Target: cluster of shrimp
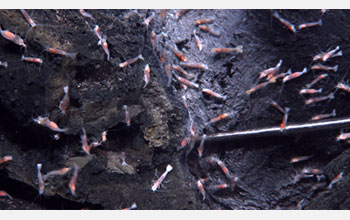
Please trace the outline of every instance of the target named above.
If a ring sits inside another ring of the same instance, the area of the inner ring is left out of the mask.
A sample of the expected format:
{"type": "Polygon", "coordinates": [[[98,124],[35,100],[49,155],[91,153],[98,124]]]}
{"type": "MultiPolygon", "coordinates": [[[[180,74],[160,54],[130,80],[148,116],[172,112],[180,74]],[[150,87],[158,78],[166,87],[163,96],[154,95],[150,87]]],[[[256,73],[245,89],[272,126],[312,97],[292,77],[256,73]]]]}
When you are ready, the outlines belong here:
{"type": "MultiPolygon", "coordinates": [[[[3,38],[11,42],[24,48],[26,54],[28,49],[27,45],[22,37],[14,33],[9,30],[3,29],[0,28],[0,32],[3,38]]],[[[74,52],[67,52],[61,49],[47,46],[44,46],[44,50],[50,53],[56,54],[64,56],[69,57],[73,60],[75,60],[78,53],[74,52]]],[[[30,17],[26,10],[21,9],[20,11],[29,24],[30,28],[28,32],[34,28],[35,28],[39,25],[30,17]]],[[[21,57],[21,61],[23,61],[41,64],[44,62],[42,58],[33,57],[22,54],[21,57]]],[[[6,61],[4,62],[0,62],[0,65],[6,68],[8,67],[8,63],[6,61]]]]}
{"type": "MultiPolygon", "coordinates": [[[[300,173],[298,173],[294,176],[292,184],[294,184],[298,183],[301,179],[308,178],[312,178],[317,179],[317,183],[312,186],[311,188],[313,192],[327,188],[329,190],[333,189],[333,185],[340,181],[342,179],[344,172],[341,172],[328,182],[327,179],[326,175],[324,174],[323,170],[316,168],[304,167],[300,173]]],[[[309,156],[292,157],[290,161],[291,164],[298,163],[308,160],[314,156],[312,155],[307,155],[309,156]]],[[[300,210],[304,207],[302,204],[306,201],[306,197],[297,203],[297,209],[300,210]]]]}
{"type": "MultiPolygon", "coordinates": [[[[318,71],[329,71],[338,72],[338,65],[333,66],[329,66],[319,63],[312,63],[308,71],[308,66],[299,71],[294,72],[290,69],[286,72],[284,72],[277,74],[281,69],[282,64],[283,60],[280,59],[276,66],[264,70],[259,73],[259,79],[266,78],[266,81],[256,85],[246,91],[246,95],[250,95],[255,92],[262,89],[271,84],[276,83],[278,79],[281,79],[282,85],[294,79],[298,78],[302,76],[311,70],[318,71]]],[[[313,81],[305,85],[306,86],[299,91],[299,95],[307,96],[316,94],[320,94],[323,92],[323,88],[317,88],[319,89],[312,88],[320,81],[328,77],[329,73],[322,73],[316,77],[313,81]]],[[[336,47],[325,52],[319,53],[312,57],[312,62],[320,61],[324,63],[325,62],[332,58],[338,57],[343,55],[342,49],[340,51],[340,46],[336,46],[336,47]]],[[[268,102],[284,115],[281,125],[281,129],[284,129],[287,125],[287,121],[290,108],[287,107],[283,108],[276,102],[273,99],[268,102]]],[[[305,100],[305,105],[310,105],[316,103],[334,99],[335,92],[332,92],[327,95],[310,98],[305,100]]],[[[290,22],[280,16],[276,10],[272,15],[279,20],[282,24],[286,26],[295,33],[297,29],[290,22]]],[[[310,120],[319,120],[337,116],[335,108],[332,112],[325,114],[321,114],[313,116],[310,120]]],[[[322,25],[322,20],[318,20],[320,21],[303,24],[298,26],[298,30],[322,25]]],[[[340,81],[335,87],[336,90],[341,89],[345,91],[350,92],[347,85],[340,81]]]]}
{"type": "Polygon", "coordinates": [[[210,195],[218,191],[223,190],[229,189],[233,191],[238,183],[239,179],[237,176],[233,176],[229,170],[226,166],[223,161],[219,160],[217,157],[211,156],[212,157],[203,158],[202,160],[208,165],[215,168],[219,168],[225,176],[228,179],[229,183],[215,183],[211,185],[208,186],[208,180],[211,179],[208,173],[205,178],[200,178],[197,182],[197,187],[200,192],[202,196],[202,200],[206,200],[207,196],[207,191],[210,195]]]}
{"type": "MultiPolygon", "coordinates": [[[[167,47],[175,56],[180,62],[177,64],[167,62],[165,48],[162,48],[160,52],[161,56],[160,59],[165,68],[165,70],[167,77],[167,86],[171,86],[172,81],[177,81],[183,90],[182,101],[188,113],[189,117],[188,131],[187,133],[176,150],[187,149],[187,154],[192,150],[196,141],[199,136],[199,132],[196,128],[196,123],[195,118],[191,116],[187,102],[188,96],[185,92],[192,89],[200,92],[207,96],[222,102],[228,99],[227,95],[221,94],[208,88],[202,88],[202,86],[196,82],[199,74],[200,73],[194,74],[188,71],[195,70],[206,72],[210,69],[208,65],[204,63],[198,63],[190,60],[188,56],[175,45],[167,47]]],[[[199,53],[204,49],[202,42],[203,41],[198,35],[197,31],[201,31],[207,33],[213,37],[218,38],[220,37],[220,33],[214,31],[210,24],[214,23],[216,19],[210,18],[204,18],[194,22],[193,26],[194,26],[192,34],[195,44],[199,53]]],[[[233,53],[239,54],[243,53],[243,45],[229,48],[211,48],[209,49],[214,56],[220,53],[230,54],[233,53]]],[[[161,10],[161,19],[164,23],[167,15],[176,19],[176,20],[180,20],[182,16],[190,11],[186,9],[187,10],[179,10],[174,17],[165,10],[161,10]]],[[[210,120],[207,124],[208,125],[218,122],[224,119],[229,119],[232,114],[230,112],[226,112],[210,120]]],[[[167,36],[163,32],[158,35],[152,31],[151,36],[152,44],[155,49],[157,49],[157,42],[160,35],[167,36]]],[[[199,157],[202,157],[204,153],[202,144],[198,151],[199,157]]]]}
{"type": "MultiPolygon", "coordinates": [[[[333,58],[343,56],[343,53],[339,46],[335,46],[327,51],[317,54],[312,57],[312,62],[309,68],[307,67],[300,71],[292,72],[290,68],[287,72],[278,73],[281,69],[283,61],[279,60],[276,66],[264,70],[259,73],[259,79],[266,78],[266,81],[255,86],[246,91],[247,96],[255,92],[266,87],[268,85],[274,83],[280,78],[282,81],[282,85],[305,74],[310,70],[319,71],[327,71],[317,76],[313,81],[305,85],[299,92],[300,95],[306,96],[316,94],[321,94],[323,90],[322,88],[314,89],[313,87],[320,81],[328,77],[333,72],[338,72],[338,65],[330,66],[322,64],[333,58]],[[313,63],[318,61],[320,63],[313,63]]],[[[328,189],[332,189],[332,186],[342,178],[343,172],[340,173],[327,184],[326,178],[321,170],[312,168],[304,168],[301,173],[297,174],[293,181],[293,185],[303,178],[316,177],[319,183],[311,187],[314,191],[328,186],[328,189]]],[[[334,99],[336,91],[339,89],[344,91],[350,93],[350,86],[341,81],[334,87],[334,91],[327,95],[310,98],[305,100],[305,105],[310,105],[316,103],[334,99]]],[[[318,21],[299,25],[298,28],[285,19],[280,16],[276,10],[273,14],[273,16],[295,34],[297,30],[318,26],[322,26],[322,18],[318,21]]],[[[283,117],[281,125],[281,130],[285,129],[287,125],[287,121],[290,108],[286,107],[282,107],[274,100],[271,99],[267,102],[270,104],[283,114],[283,117]]],[[[336,111],[334,108],[333,111],[329,113],[316,115],[311,118],[312,121],[316,120],[320,120],[336,116],[336,111]]],[[[350,137],[350,133],[344,133],[343,130],[337,138],[337,141],[345,141],[349,142],[350,137]]],[[[310,159],[313,156],[299,156],[291,159],[290,163],[296,163],[310,159]]],[[[302,208],[301,204],[306,200],[302,199],[297,205],[298,210],[302,208]]]]}
{"type": "MultiPolygon", "coordinates": [[[[200,84],[196,83],[198,76],[188,71],[193,70],[206,71],[210,70],[207,64],[194,62],[189,59],[186,54],[174,45],[175,46],[165,47],[170,50],[175,56],[179,60],[178,64],[167,62],[166,52],[164,48],[160,49],[160,60],[165,69],[167,77],[167,86],[169,87],[173,81],[177,81],[181,86],[185,92],[190,89],[201,91],[202,93],[220,101],[225,101],[227,96],[214,91],[208,88],[201,88],[200,84]]],[[[186,93],[182,97],[183,103],[189,115],[189,123],[188,127],[189,135],[185,136],[177,150],[187,149],[187,154],[191,152],[198,137],[199,137],[199,133],[196,127],[195,119],[191,116],[187,102],[186,93]]],[[[194,22],[194,28],[192,34],[199,53],[203,50],[203,44],[197,32],[198,30],[207,33],[216,38],[220,37],[220,34],[214,31],[210,25],[215,22],[215,19],[209,18],[205,19],[201,19],[194,22]]],[[[219,53],[224,53],[228,54],[233,53],[243,53],[243,45],[230,48],[211,48],[211,52],[214,56],[219,53]]],[[[163,32],[157,34],[153,31],[150,31],[150,39],[154,50],[159,50],[158,42],[160,37],[168,35],[163,32]]],[[[173,168],[169,164],[162,176],[156,181],[152,187],[152,191],[156,191],[166,176],[173,168]]],[[[224,113],[210,120],[209,124],[215,123],[222,120],[230,117],[232,113],[224,113]]],[[[139,60],[143,60],[142,54],[136,57],[121,63],[120,66],[122,68],[139,60]]],[[[198,154],[200,158],[204,155],[204,144],[206,135],[204,134],[200,145],[198,148],[198,154]]],[[[149,82],[149,66],[146,65],[144,73],[145,84],[144,88],[149,82]]],[[[161,10],[161,20],[164,24],[167,16],[173,16],[165,10],[161,10]]],[[[179,10],[175,17],[178,21],[186,12],[187,14],[190,10],[179,10]]],[[[150,21],[155,15],[154,11],[144,22],[148,27],[150,25],[150,21]]],[[[232,184],[228,188],[234,188],[232,184]]],[[[219,187],[223,188],[224,184],[219,187]]],[[[221,161],[217,163],[221,164],[221,161]]]]}
{"type": "MultiPolygon", "coordinates": [[[[60,138],[60,133],[66,133],[70,130],[67,128],[62,128],[55,122],[49,119],[49,116],[38,116],[37,118],[33,118],[33,121],[38,124],[48,128],[57,133],[52,137],[58,141],[60,138]]],[[[63,176],[68,173],[73,168],[67,167],[57,170],[52,171],[44,175],[41,174],[42,163],[37,163],[37,177],[40,195],[44,193],[44,181],[48,179],[50,176],[57,175],[63,176]]],[[[90,151],[107,141],[107,131],[102,132],[100,140],[89,143],[85,129],[82,127],[81,143],[82,141],[82,150],[87,156],[91,155],[90,151]]],[[[25,52],[27,52],[28,47],[24,40],[18,35],[8,30],[4,30],[0,28],[0,32],[3,38],[26,49],[25,52]]],[[[69,86],[67,85],[62,88],[64,94],[58,105],[61,114],[66,115],[70,104],[69,91],[69,86]]],[[[95,25],[94,32],[99,40],[97,44],[102,46],[103,49],[107,56],[108,61],[110,58],[106,35],[103,35],[98,25],[95,25]]],[[[74,197],[76,194],[76,185],[79,167],[74,163],[72,178],[68,185],[71,193],[74,197]]],[[[70,53],[57,48],[45,47],[45,51],[56,54],[68,57],[75,60],[78,53],[70,53]]],[[[30,25],[30,30],[38,26],[25,10],[19,10],[30,25]]],[[[23,61],[43,64],[42,58],[28,57],[22,54],[20,59],[23,61]]],[[[129,112],[126,105],[123,106],[125,114],[125,123],[128,127],[131,125],[129,112]]],[[[136,58],[119,65],[122,68],[140,59],[144,60],[141,54],[136,58]]],[[[82,9],[79,11],[81,15],[95,21],[94,17],[89,13],[82,9]]],[[[148,65],[145,66],[145,78],[146,86],[149,81],[150,69],[148,65]]],[[[0,159],[0,164],[4,163],[12,159],[11,155],[0,159]]],[[[9,63],[0,61],[0,66],[7,68],[9,63]]],[[[144,21],[145,25],[149,24],[153,17],[151,16],[144,21]]],[[[0,196],[7,196],[13,198],[4,191],[0,191],[0,196]]],[[[122,153],[123,165],[127,165],[125,161],[125,153],[122,153]]],[[[136,205],[132,205],[130,209],[134,209],[136,205]]]]}
{"type": "MultiPolygon", "coordinates": [[[[44,175],[43,176],[41,171],[42,165],[42,163],[38,163],[37,166],[37,179],[39,187],[39,195],[41,195],[44,193],[45,187],[45,182],[49,177],[56,176],[63,176],[67,174],[71,169],[72,171],[72,167],[66,167],[56,170],[51,171],[44,175]]],[[[73,196],[76,196],[76,185],[78,177],[79,166],[76,164],[74,164],[73,167],[73,173],[69,182],[68,186],[70,191],[73,196]]]]}

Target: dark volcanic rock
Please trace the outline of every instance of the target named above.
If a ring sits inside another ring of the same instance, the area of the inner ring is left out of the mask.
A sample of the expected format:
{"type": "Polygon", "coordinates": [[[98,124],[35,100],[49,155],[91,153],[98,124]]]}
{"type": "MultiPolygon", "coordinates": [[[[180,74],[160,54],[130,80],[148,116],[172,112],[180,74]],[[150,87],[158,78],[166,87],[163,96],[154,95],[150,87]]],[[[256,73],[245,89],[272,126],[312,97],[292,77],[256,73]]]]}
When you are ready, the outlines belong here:
{"type": "Polygon", "coordinates": [[[0,61],[9,63],[7,68],[0,67],[0,156],[11,155],[13,160],[0,165],[0,189],[8,192],[14,199],[0,198],[0,209],[122,209],[136,202],[138,209],[297,209],[297,204],[306,209],[349,209],[349,151],[346,143],[335,142],[339,131],[294,137],[268,138],[236,142],[208,143],[204,145],[204,157],[199,159],[195,142],[181,150],[176,151],[185,137],[189,137],[193,119],[196,135],[279,125],[283,115],[266,102],[273,99],[283,107],[291,108],[288,123],[306,122],[315,115],[336,109],[337,117],[346,117],[349,111],[348,94],[334,89],[338,82],[347,80],[348,31],[349,15],[347,10],[331,10],[322,15],[319,10],[278,10],[281,16],[296,25],[322,19],[322,25],[292,32],[272,16],[274,10],[190,10],[178,18],[179,10],[167,10],[164,18],[161,10],[87,10],[95,19],[85,18],[76,10],[27,10],[38,25],[32,29],[19,10],[0,10],[1,29],[13,31],[24,39],[27,47],[23,48],[1,37],[0,42],[0,61]],[[329,76],[314,87],[323,89],[321,96],[336,91],[334,99],[308,106],[304,104],[305,100],[319,95],[299,96],[299,91],[323,71],[310,70],[313,64],[312,57],[318,53],[334,49],[338,44],[344,55],[331,59],[324,64],[339,67],[337,72],[328,72],[329,76]],[[173,53],[174,48],[181,51],[189,61],[208,65],[208,70],[186,68],[200,88],[185,88],[173,77],[169,87],[166,69],[169,64],[181,65],[181,60],[173,53]],[[280,72],[300,71],[306,66],[310,71],[301,77],[284,84],[278,81],[250,95],[245,94],[247,90],[263,81],[258,79],[259,72],[276,65],[281,58],[283,62],[280,72]],[[37,163],[43,163],[42,174],[65,167],[79,166],[75,197],[71,194],[68,185],[73,175],[72,170],[63,176],[55,176],[46,180],[44,194],[38,195],[37,163]],[[231,182],[218,166],[209,162],[213,156],[220,159],[227,167],[231,176],[239,178],[235,189],[213,190],[216,185],[231,182]],[[91,155],[86,155],[81,148],[82,127],[86,130],[89,143],[100,140],[102,131],[108,131],[106,142],[91,151],[91,155]],[[68,128],[67,132],[60,134],[59,141],[52,138],[56,133],[32,121],[39,116],[47,116],[61,128],[68,128]],[[94,32],[97,23],[106,37],[110,54],[109,61],[94,32]],[[169,163],[174,167],[156,193],[150,187],[165,170],[169,163]],[[69,86],[70,105],[66,114],[60,113],[59,104],[64,96],[63,86],[69,86]],[[315,176],[295,181],[304,168],[318,168],[324,175],[315,176]],[[243,53],[213,54],[212,48],[234,47],[243,45],[243,53]],[[214,19],[209,26],[218,36],[203,31],[194,23],[199,19],[214,19]],[[45,47],[59,48],[65,51],[78,53],[76,59],[46,52],[45,47]],[[205,87],[228,97],[221,100],[201,92],[205,87]],[[22,55],[43,58],[43,64],[20,61],[22,55]],[[140,54],[145,58],[123,68],[118,65],[140,54]],[[339,172],[344,172],[343,179],[328,190],[327,185],[339,172]],[[202,198],[196,182],[205,178],[206,200],[202,198]],[[289,162],[292,157],[312,155],[310,160],[294,164],[289,162]],[[231,116],[216,123],[207,123],[224,112],[231,116]],[[150,65],[150,83],[145,86],[144,67],[150,65]],[[127,106],[132,125],[127,127],[123,105],[127,106]],[[194,31],[203,44],[203,50],[199,51],[194,38],[194,31]],[[148,26],[143,23],[153,12],[155,16],[148,26]],[[153,45],[153,34],[157,34],[157,45],[153,45]],[[127,165],[123,164],[122,152],[124,152],[127,165]],[[186,98],[188,109],[184,105],[182,97],[186,98]]]}

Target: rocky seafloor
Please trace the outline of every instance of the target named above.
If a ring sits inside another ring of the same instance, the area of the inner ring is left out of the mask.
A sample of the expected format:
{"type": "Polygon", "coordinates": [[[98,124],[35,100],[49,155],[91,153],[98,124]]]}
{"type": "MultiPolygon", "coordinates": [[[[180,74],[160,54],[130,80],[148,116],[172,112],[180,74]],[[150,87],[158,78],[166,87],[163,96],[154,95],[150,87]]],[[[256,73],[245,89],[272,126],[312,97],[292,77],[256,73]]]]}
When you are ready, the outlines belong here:
{"type": "Polygon", "coordinates": [[[329,113],[336,109],[336,117],[349,117],[349,93],[334,87],[340,82],[348,83],[348,72],[350,10],[329,10],[325,12],[318,10],[192,10],[86,10],[93,18],[85,17],[77,10],[26,10],[37,25],[33,29],[19,10],[0,10],[0,24],[3,31],[8,30],[24,39],[26,48],[0,36],[0,62],[7,62],[7,68],[0,66],[0,158],[10,154],[12,160],[0,164],[0,190],[6,191],[12,198],[0,196],[0,209],[124,209],[135,203],[141,210],[168,209],[350,209],[350,151],[348,143],[336,140],[340,130],[288,136],[206,143],[201,158],[198,152],[199,141],[190,143],[182,149],[178,148],[185,137],[191,137],[191,121],[194,121],[194,135],[199,135],[280,125],[284,115],[268,103],[272,99],[284,107],[290,107],[288,123],[305,123],[315,115],[329,113]],[[279,72],[300,71],[307,67],[309,72],[284,84],[279,80],[249,95],[245,92],[265,80],[258,79],[260,72],[276,65],[280,60],[284,60],[279,72]],[[168,65],[181,65],[183,61],[174,53],[175,49],[183,53],[188,62],[207,64],[208,69],[185,68],[191,81],[198,84],[199,88],[184,87],[174,76],[182,74],[173,69],[173,77],[169,83],[167,72],[168,65]],[[74,196],[68,186],[73,175],[73,169],[66,174],[45,179],[43,192],[39,193],[37,163],[42,163],[42,174],[76,164],[79,168],[74,196]],[[81,149],[82,128],[86,130],[89,143],[100,140],[102,131],[107,131],[107,140],[87,154],[81,149]],[[217,157],[227,168],[230,176],[239,177],[235,187],[214,190],[217,185],[231,183],[219,166],[208,162],[217,157]],[[329,76],[317,83],[314,88],[322,88],[322,94],[300,95],[299,91],[323,72],[329,76]],[[296,25],[322,20],[322,24],[292,32],[273,15],[277,11],[282,18],[296,25]],[[57,133],[33,121],[39,116],[46,116],[60,127],[69,129],[59,133],[59,140],[54,139],[57,133]],[[339,45],[342,55],[323,62],[313,62],[314,55],[335,49],[339,45]],[[109,60],[94,31],[97,24],[106,37],[110,54],[109,60]],[[173,168],[157,191],[150,190],[153,184],[162,174],[169,163],[173,168]],[[64,96],[64,86],[69,86],[69,107],[64,115],[58,106],[64,96]],[[232,48],[243,45],[243,53],[212,53],[212,48],[232,48]],[[306,99],[328,95],[333,92],[335,98],[305,106],[306,99]],[[47,47],[57,48],[77,54],[76,58],[49,53],[47,47]],[[318,169],[322,174],[308,175],[296,182],[296,177],[306,168],[318,169]],[[338,67],[337,71],[311,70],[315,63],[338,67]],[[201,19],[210,19],[211,34],[195,23],[201,19]],[[22,56],[42,58],[43,64],[21,61],[22,56]],[[226,96],[224,100],[207,94],[201,89],[209,89],[226,96]],[[143,58],[125,67],[119,65],[141,54],[143,58]],[[308,160],[291,164],[291,157],[310,156],[308,160]],[[145,84],[144,70],[147,63],[150,68],[150,82],[145,84]],[[329,190],[328,185],[342,171],[342,179],[329,190]],[[214,123],[208,122],[225,112],[230,116],[214,123]],[[197,184],[201,179],[206,193],[205,200],[197,184]],[[131,120],[129,127],[126,121],[125,104],[131,120]],[[194,36],[200,39],[203,49],[199,50],[194,36]],[[148,25],[144,21],[154,14],[148,25]],[[121,162],[124,151],[126,165],[121,162]]]}

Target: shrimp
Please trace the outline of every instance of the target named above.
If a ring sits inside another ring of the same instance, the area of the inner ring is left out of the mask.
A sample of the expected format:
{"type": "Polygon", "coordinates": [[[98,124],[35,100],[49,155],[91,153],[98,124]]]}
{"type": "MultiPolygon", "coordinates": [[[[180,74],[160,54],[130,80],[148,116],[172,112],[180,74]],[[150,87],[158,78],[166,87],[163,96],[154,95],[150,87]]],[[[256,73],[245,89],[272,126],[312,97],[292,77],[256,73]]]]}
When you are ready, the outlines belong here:
{"type": "Polygon", "coordinates": [[[194,78],[193,74],[190,74],[187,72],[181,67],[177,65],[174,65],[173,63],[172,67],[173,69],[181,73],[182,75],[188,79],[192,79],[194,78]]]}
{"type": "Polygon", "coordinates": [[[94,20],[94,17],[92,16],[93,15],[87,12],[83,9],[80,9],[79,11],[82,16],[89,18],[93,20],[94,20]]]}
{"type": "Polygon", "coordinates": [[[143,60],[145,59],[143,58],[142,54],[140,54],[136,57],[131,59],[119,64],[120,69],[121,68],[125,68],[124,67],[134,63],[140,59],[143,60]]]}
{"type": "Polygon", "coordinates": [[[170,64],[168,64],[166,68],[166,72],[168,79],[167,86],[169,87],[171,83],[172,77],[172,73],[171,68],[172,70],[172,65],[170,64]]]}
{"type": "Polygon", "coordinates": [[[149,84],[150,80],[150,68],[148,64],[145,66],[144,73],[144,78],[145,84],[143,88],[144,88],[149,84]]]}
{"type": "Polygon", "coordinates": [[[328,71],[332,70],[333,72],[337,72],[338,68],[338,65],[336,65],[333,67],[329,66],[325,66],[321,64],[316,64],[312,66],[311,69],[316,70],[323,70],[328,71]]]}
{"type": "Polygon", "coordinates": [[[226,100],[227,98],[227,96],[219,94],[209,89],[204,89],[206,88],[202,89],[202,92],[206,93],[210,95],[219,99],[226,100]]]}
{"type": "Polygon", "coordinates": [[[2,157],[4,158],[0,158],[0,164],[7,162],[14,159],[13,158],[13,157],[9,155],[6,156],[2,157]]]}
{"type": "Polygon", "coordinates": [[[233,48],[214,48],[210,51],[213,53],[233,53],[231,52],[243,53],[243,47],[244,46],[240,45],[238,46],[237,46],[233,48]]]}
{"type": "Polygon", "coordinates": [[[65,94],[63,98],[60,102],[59,105],[59,109],[60,109],[62,114],[66,114],[66,112],[69,106],[70,101],[68,91],[69,93],[69,88],[68,86],[64,86],[63,89],[65,94]]]}
{"type": "Polygon", "coordinates": [[[44,181],[49,177],[54,175],[58,175],[62,176],[69,172],[71,169],[70,167],[66,167],[58,170],[55,170],[51,171],[43,176],[43,179],[44,181]]]}
{"type": "Polygon", "coordinates": [[[206,64],[198,63],[190,63],[180,62],[180,65],[186,68],[195,68],[204,70],[208,70],[209,69],[207,65],[206,64]]]}
{"type": "Polygon", "coordinates": [[[335,117],[336,115],[336,109],[332,109],[334,110],[330,113],[328,114],[323,114],[317,115],[312,117],[311,120],[320,120],[325,119],[331,117],[335,117]]]}
{"type": "Polygon", "coordinates": [[[173,170],[173,168],[169,163],[166,168],[166,170],[160,177],[153,185],[151,188],[151,189],[154,193],[160,186],[160,185],[163,181],[167,175],[167,174],[173,170]]]}
{"type": "Polygon", "coordinates": [[[182,15],[190,11],[190,9],[183,9],[179,11],[176,16],[176,19],[179,20],[182,15]]]}
{"type": "Polygon", "coordinates": [[[265,77],[269,75],[268,79],[272,78],[274,74],[278,72],[283,62],[282,58],[280,61],[279,59],[279,61],[275,67],[272,67],[261,72],[259,78],[261,78],[265,77]]]}
{"type": "Polygon", "coordinates": [[[76,185],[78,176],[79,166],[76,164],[74,164],[74,168],[73,175],[70,181],[68,186],[69,186],[70,191],[73,196],[76,196],[76,185]]]}
{"type": "Polygon", "coordinates": [[[322,93],[322,88],[321,88],[317,90],[315,89],[301,89],[299,93],[300,94],[317,94],[322,93]]]}
{"type": "Polygon", "coordinates": [[[187,62],[187,59],[184,54],[175,48],[172,48],[172,50],[177,57],[181,60],[185,62],[187,62]]]}
{"type": "Polygon", "coordinates": [[[232,115],[229,113],[224,113],[222,114],[217,117],[210,120],[210,123],[215,123],[226,118],[230,117],[232,115]]]}
{"type": "Polygon", "coordinates": [[[20,36],[16,35],[8,30],[2,30],[0,26],[0,32],[3,37],[8,40],[11,41],[16,44],[25,48],[26,48],[26,44],[25,44],[23,39],[20,36]]]}
{"type": "Polygon", "coordinates": [[[197,186],[200,191],[200,193],[202,194],[203,200],[202,198],[203,202],[206,198],[206,194],[203,182],[202,182],[200,178],[197,182],[197,186]]]}
{"type": "Polygon", "coordinates": [[[156,48],[157,44],[157,36],[155,32],[153,30],[151,33],[151,39],[152,47],[155,48],[156,48]]]}
{"type": "Polygon", "coordinates": [[[5,191],[1,190],[0,191],[0,197],[7,197],[12,200],[14,199],[5,191]]]}
{"type": "Polygon", "coordinates": [[[284,77],[283,79],[283,83],[287,82],[288,81],[299,77],[306,73],[308,72],[306,71],[308,71],[306,67],[300,72],[295,72],[289,75],[284,77]]]}
{"type": "Polygon", "coordinates": [[[249,95],[254,92],[256,92],[256,91],[261,89],[265,87],[271,83],[270,81],[266,81],[268,82],[261,83],[253,87],[246,91],[246,94],[249,95]]]}
{"type": "Polygon", "coordinates": [[[49,120],[48,117],[37,116],[39,117],[35,119],[32,119],[37,123],[44,126],[49,128],[50,129],[57,132],[64,132],[68,131],[68,128],[59,128],[57,124],[54,122],[49,120]]]}
{"type": "Polygon", "coordinates": [[[194,38],[197,46],[200,52],[201,50],[202,52],[203,46],[201,42],[200,39],[197,35],[195,30],[194,29],[193,34],[194,38]]]}
{"type": "Polygon", "coordinates": [[[328,78],[328,74],[326,73],[320,75],[316,78],[310,83],[306,85],[306,88],[310,88],[314,85],[321,80],[326,78],[327,76],[328,78]]]}
{"type": "Polygon", "coordinates": [[[341,180],[343,176],[343,172],[339,173],[334,179],[332,179],[328,186],[328,189],[332,189],[332,187],[333,185],[341,180]]]}
{"type": "Polygon", "coordinates": [[[295,27],[295,26],[285,19],[281,17],[280,16],[278,12],[276,10],[273,14],[273,17],[277,18],[278,20],[290,30],[294,33],[298,32],[297,31],[295,27]]]}
{"type": "Polygon", "coordinates": [[[346,133],[340,132],[342,133],[338,136],[337,137],[336,139],[337,141],[346,140],[350,138],[350,133],[346,133]]]}
{"type": "Polygon", "coordinates": [[[0,66],[4,66],[2,67],[7,68],[8,67],[8,63],[5,61],[6,62],[1,62],[0,60],[0,66]]]}
{"type": "Polygon", "coordinates": [[[87,155],[90,155],[91,146],[88,144],[88,140],[86,132],[87,131],[83,128],[82,127],[83,134],[81,135],[82,149],[87,155]]]}
{"type": "Polygon", "coordinates": [[[29,15],[24,9],[20,9],[21,12],[31,26],[32,28],[36,27],[36,24],[29,15]]]}
{"type": "Polygon", "coordinates": [[[107,60],[111,59],[110,58],[110,52],[108,48],[107,40],[107,36],[105,34],[99,42],[99,45],[101,45],[104,51],[107,56],[107,60]]]}
{"type": "Polygon", "coordinates": [[[336,86],[336,88],[340,89],[349,93],[350,93],[350,86],[342,82],[339,82],[336,86]]]}
{"type": "Polygon", "coordinates": [[[204,150],[204,143],[206,138],[206,134],[203,134],[202,139],[200,143],[200,146],[198,148],[198,152],[199,158],[201,158],[203,154],[204,150]]]}
{"type": "Polygon", "coordinates": [[[135,202],[131,205],[131,206],[127,208],[123,208],[122,210],[132,210],[137,208],[137,206],[135,202]]]}
{"type": "Polygon", "coordinates": [[[220,37],[220,34],[215,32],[207,25],[201,25],[199,26],[200,30],[201,30],[210,34],[211,35],[215,36],[216,37],[220,37]]]}
{"type": "Polygon", "coordinates": [[[216,20],[214,19],[200,19],[196,21],[195,24],[195,25],[199,26],[197,25],[212,23],[216,20]]]}
{"type": "Polygon", "coordinates": [[[290,159],[290,163],[297,163],[302,161],[309,160],[312,156],[313,155],[309,156],[305,156],[295,157],[290,159]]]}
{"type": "Polygon", "coordinates": [[[322,26],[322,19],[318,20],[320,21],[314,22],[306,23],[298,25],[298,29],[300,30],[306,28],[317,26],[322,26]]]}
{"type": "Polygon", "coordinates": [[[130,126],[130,117],[127,107],[127,105],[123,105],[123,109],[125,110],[125,122],[128,127],[130,126]]]}
{"type": "Polygon", "coordinates": [[[269,103],[282,113],[283,113],[284,115],[285,111],[278,103],[273,100],[270,100],[269,103]]]}
{"type": "Polygon", "coordinates": [[[44,190],[44,182],[41,172],[42,165],[43,164],[39,163],[37,165],[37,175],[39,187],[39,193],[40,195],[43,194],[44,190]]]}
{"type": "Polygon", "coordinates": [[[305,105],[312,104],[317,102],[324,101],[328,99],[334,99],[334,93],[330,93],[329,95],[320,97],[312,98],[305,101],[305,105]]]}
{"type": "Polygon", "coordinates": [[[283,131],[286,127],[287,125],[287,123],[288,117],[290,109],[291,108],[285,107],[284,110],[284,115],[283,120],[280,126],[283,131]]]}
{"type": "Polygon", "coordinates": [[[336,53],[340,48],[340,46],[337,46],[336,48],[327,52],[318,54],[313,57],[313,61],[319,60],[323,60],[321,61],[326,62],[329,58],[338,56],[342,56],[342,51],[340,51],[337,53],[336,53]]]}
{"type": "Polygon", "coordinates": [[[46,47],[46,45],[44,50],[51,53],[60,55],[69,57],[73,60],[75,60],[78,53],[76,52],[73,53],[67,52],[57,48],[54,48],[46,47]]]}
{"type": "Polygon", "coordinates": [[[187,86],[194,88],[199,89],[199,85],[196,83],[192,82],[188,80],[178,76],[175,74],[175,78],[183,84],[185,84],[187,86]]]}
{"type": "Polygon", "coordinates": [[[43,62],[44,61],[40,58],[29,57],[25,57],[23,54],[21,57],[21,61],[24,61],[37,63],[42,64],[43,62]]]}
{"type": "Polygon", "coordinates": [[[151,22],[155,15],[155,14],[153,11],[152,14],[144,20],[143,25],[144,23],[147,27],[148,26],[150,22],[151,22]]]}

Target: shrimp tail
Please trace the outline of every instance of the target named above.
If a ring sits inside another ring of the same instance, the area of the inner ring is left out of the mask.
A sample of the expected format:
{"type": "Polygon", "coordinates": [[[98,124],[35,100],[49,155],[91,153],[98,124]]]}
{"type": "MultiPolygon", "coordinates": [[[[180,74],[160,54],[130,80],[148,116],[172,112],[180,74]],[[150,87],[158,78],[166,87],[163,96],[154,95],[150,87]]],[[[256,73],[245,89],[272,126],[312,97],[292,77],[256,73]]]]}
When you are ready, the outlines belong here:
{"type": "Polygon", "coordinates": [[[75,60],[78,53],[79,52],[74,52],[76,53],[67,53],[67,57],[68,56],[73,60],[75,60]]]}
{"type": "Polygon", "coordinates": [[[66,132],[70,129],[67,128],[56,128],[58,129],[54,129],[54,131],[61,132],[65,133],[66,132]]]}

